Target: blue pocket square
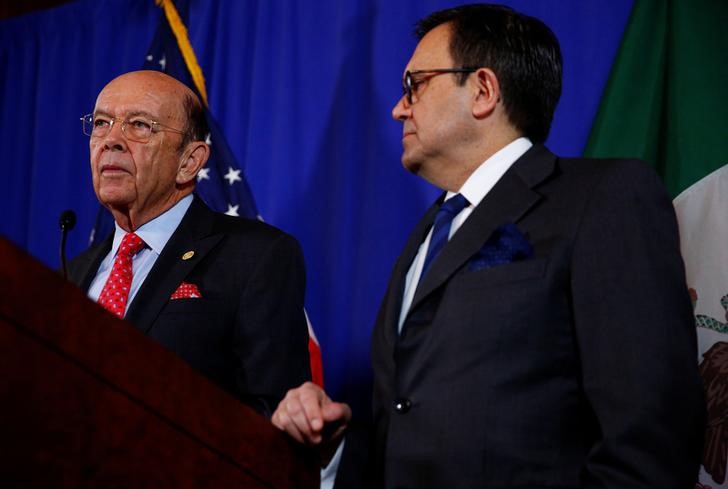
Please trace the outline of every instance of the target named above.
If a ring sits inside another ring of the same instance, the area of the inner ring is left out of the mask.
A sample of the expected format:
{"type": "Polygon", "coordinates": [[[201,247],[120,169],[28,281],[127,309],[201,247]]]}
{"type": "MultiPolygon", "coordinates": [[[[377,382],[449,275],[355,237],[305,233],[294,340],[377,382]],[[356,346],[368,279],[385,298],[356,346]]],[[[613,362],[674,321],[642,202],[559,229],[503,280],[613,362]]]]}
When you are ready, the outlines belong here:
{"type": "Polygon", "coordinates": [[[507,223],[498,227],[488,239],[479,252],[471,259],[468,270],[475,271],[509,263],[520,260],[528,259],[533,257],[533,248],[528,240],[513,223],[507,223]]]}

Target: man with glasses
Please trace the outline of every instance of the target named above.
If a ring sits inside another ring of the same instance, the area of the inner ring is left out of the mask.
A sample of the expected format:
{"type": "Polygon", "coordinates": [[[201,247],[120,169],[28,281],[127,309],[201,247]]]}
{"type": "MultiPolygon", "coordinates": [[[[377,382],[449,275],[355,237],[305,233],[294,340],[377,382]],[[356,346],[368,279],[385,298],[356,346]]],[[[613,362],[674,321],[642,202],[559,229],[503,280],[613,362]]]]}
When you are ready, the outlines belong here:
{"type": "MultiPolygon", "coordinates": [[[[544,487],[575,488],[689,488],[694,484],[700,457],[704,415],[702,390],[696,364],[696,339],[671,202],[655,173],[640,161],[558,158],[543,146],[561,90],[561,57],[557,39],[544,23],[501,6],[471,5],[436,12],[417,24],[419,43],[405,70],[402,95],[391,114],[403,124],[403,166],[445,191],[414,230],[396,264],[374,329],[372,351],[374,375],[373,422],[367,487],[408,488],[544,487]]],[[[309,383],[289,392],[271,420],[301,442],[321,446],[324,463],[346,430],[352,411],[309,383]]],[[[345,448],[356,439],[346,436],[345,448]]]]}
{"type": "Polygon", "coordinates": [[[158,71],[140,71],[125,74],[111,81],[99,94],[93,113],[82,118],[82,127],[89,140],[93,186],[99,201],[110,210],[115,220],[115,232],[102,244],[83,253],[69,264],[69,278],[88,292],[88,296],[120,318],[124,318],[232,394],[268,417],[288,388],[310,379],[304,306],[305,273],[301,251],[295,239],[264,223],[212,212],[193,192],[197,175],[211,151],[205,142],[207,132],[204,111],[197,96],[184,84],[158,71]]]}

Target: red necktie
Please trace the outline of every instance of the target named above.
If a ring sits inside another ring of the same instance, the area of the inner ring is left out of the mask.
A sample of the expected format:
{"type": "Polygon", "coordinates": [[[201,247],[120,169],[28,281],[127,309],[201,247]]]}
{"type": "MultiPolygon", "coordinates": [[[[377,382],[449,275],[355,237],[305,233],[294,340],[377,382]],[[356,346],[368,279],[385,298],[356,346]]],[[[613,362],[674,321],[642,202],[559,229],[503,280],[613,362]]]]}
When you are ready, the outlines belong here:
{"type": "Polygon", "coordinates": [[[141,250],[145,244],[143,240],[133,233],[127,233],[123,238],[109,276],[100,294],[97,302],[103,307],[120,318],[124,317],[127,302],[132,282],[132,257],[141,250]]]}

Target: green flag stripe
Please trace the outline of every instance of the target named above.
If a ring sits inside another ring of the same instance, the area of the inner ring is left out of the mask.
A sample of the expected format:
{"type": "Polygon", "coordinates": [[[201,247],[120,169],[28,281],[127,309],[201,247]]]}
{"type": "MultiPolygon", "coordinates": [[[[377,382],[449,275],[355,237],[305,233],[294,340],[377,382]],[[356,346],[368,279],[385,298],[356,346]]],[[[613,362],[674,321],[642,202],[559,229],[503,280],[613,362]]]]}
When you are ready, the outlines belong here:
{"type": "Polygon", "coordinates": [[[724,0],[636,0],[634,8],[585,150],[585,155],[597,157],[639,157],[651,163],[663,178],[668,189],[674,196],[714,170],[728,163],[728,3],[724,0]]]}

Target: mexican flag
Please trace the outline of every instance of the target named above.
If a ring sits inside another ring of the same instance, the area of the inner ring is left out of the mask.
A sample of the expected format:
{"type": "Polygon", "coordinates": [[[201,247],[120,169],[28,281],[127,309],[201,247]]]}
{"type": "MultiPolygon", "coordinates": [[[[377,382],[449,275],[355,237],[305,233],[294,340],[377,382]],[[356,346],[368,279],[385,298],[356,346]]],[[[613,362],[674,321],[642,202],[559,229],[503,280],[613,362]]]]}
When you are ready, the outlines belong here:
{"type": "Polygon", "coordinates": [[[681,233],[681,245],[686,267],[688,285],[693,299],[699,343],[698,360],[705,385],[708,405],[708,427],[698,487],[728,489],[727,469],[728,465],[728,0],[636,0],[617,58],[584,154],[596,157],[639,157],[654,165],[673,197],[681,233]]]}

